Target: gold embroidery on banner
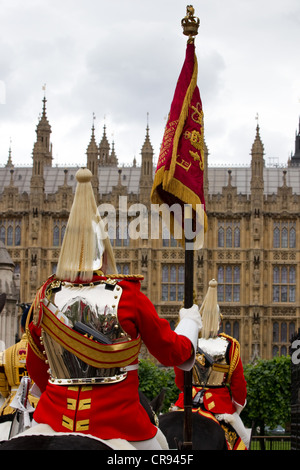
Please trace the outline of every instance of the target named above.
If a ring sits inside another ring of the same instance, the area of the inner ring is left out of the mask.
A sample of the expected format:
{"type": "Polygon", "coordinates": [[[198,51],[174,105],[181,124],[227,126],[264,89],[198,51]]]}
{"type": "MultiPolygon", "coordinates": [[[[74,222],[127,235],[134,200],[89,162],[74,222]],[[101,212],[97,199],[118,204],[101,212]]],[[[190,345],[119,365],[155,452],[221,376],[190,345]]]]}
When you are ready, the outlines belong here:
{"type": "Polygon", "coordinates": [[[213,409],[215,406],[214,400],[213,402],[212,402],[207,405],[209,410],[213,409]]]}
{"type": "Polygon", "coordinates": [[[190,140],[191,145],[198,150],[202,150],[203,137],[202,136],[199,131],[193,130],[191,132],[189,131],[185,131],[184,135],[185,139],[190,140]]]}
{"type": "Polygon", "coordinates": [[[202,157],[197,152],[189,151],[190,155],[194,160],[195,161],[199,161],[199,166],[202,171],[204,170],[204,165],[202,157]]]}
{"type": "Polygon", "coordinates": [[[191,161],[190,163],[186,161],[178,155],[176,160],[176,164],[177,164],[181,167],[186,171],[190,171],[189,170],[191,166],[191,161]],[[178,161],[178,158],[181,158],[181,161],[178,161]]]}
{"type": "Polygon", "coordinates": [[[165,163],[166,157],[171,147],[178,122],[178,120],[173,121],[168,123],[164,133],[163,140],[160,151],[158,162],[158,166],[159,166],[165,163]]]}
{"type": "Polygon", "coordinates": [[[191,151],[189,152],[194,161],[199,161],[200,170],[204,171],[204,148],[203,125],[203,112],[200,101],[196,106],[190,106],[193,111],[191,115],[191,119],[196,123],[200,125],[202,131],[201,133],[195,129],[192,131],[186,131],[184,134],[185,139],[189,139],[192,146],[197,149],[200,153],[191,151]]]}
{"type": "Polygon", "coordinates": [[[192,120],[201,126],[202,129],[203,127],[203,116],[204,116],[200,101],[195,105],[197,106],[191,106],[192,110],[194,111],[191,116],[192,120]]]}
{"type": "Polygon", "coordinates": [[[192,132],[188,131],[187,130],[184,134],[185,139],[190,140],[191,145],[197,150],[199,151],[199,153],[197,152],[189,151],[190,155],[194,160],[195,161],[199,161],[199,165],[201,170],[203,171],[204,169],[204,141],[203,136],[199,131],[193,130],[192,132]]]}

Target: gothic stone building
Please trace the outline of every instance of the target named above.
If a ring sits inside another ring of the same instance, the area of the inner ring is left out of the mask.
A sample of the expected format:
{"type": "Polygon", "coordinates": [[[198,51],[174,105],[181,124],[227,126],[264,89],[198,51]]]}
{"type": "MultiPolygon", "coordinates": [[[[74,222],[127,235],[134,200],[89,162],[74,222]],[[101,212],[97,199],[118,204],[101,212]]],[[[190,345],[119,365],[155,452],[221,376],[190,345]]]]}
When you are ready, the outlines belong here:
{"type": "MultiPolygon", "coordinates": [[[[269,359],[278,354],[287,354],[291,336],[300,328],[300,290],[296,288],[300,278],[300,128],[296,135],[295,153],[284,168],[265,166],[264,148],[257,125],[249,167],[215,167],[210,165],[208,150],[206,149],[205,193],[208,219],[208,228],[203,249],[194,254],[194,283],[197,300],[201,303],[211,278],[218,279],[218,299],[223,317],[222,330],[238,338],[241,344],[242,360],[246,363],[258,357],[269,359]]],[[[30,302],[41,284],[55,269],[75,189],[77,167],[52,167],[51,127],[46,114],[46,99],[44,99],[42,114],[36,129],[36,141],[33,148],[33,167],[15,167],[10,151],[6,165],[0,168],[0,239],[14,263],[15,277],[19,279],[19,302],[30,302]]],[[[174,328],[183,299],[184,271],[184,250],[160,228],[160,238],[118,236],[118,226],[113,243],[115,255],[120,273],[135,273],[144,275],[142,290],[153,302],[159,315],[167,319],[174,328]]],[[[118,214],[120,201],[126,201],[128,209],[142,203],[146,214],[150,214],[150,195],[153,179],[153,151],[147,126],[145,140],[141,149],[141,165],[134,163],[129,167],[119,167],[114,147],[109,145],[104,127],[103,139],[97,145],[94,126],[82,166],[87,166],[94,174],[92,182],[98,204],[113,204],[118,214]]],[[[0,332],[0,339],[9,343],[16,332],[6,338],[3,327],[0,332]]],[[[5,306],[1,316],[10,316],[5,306]]]]}

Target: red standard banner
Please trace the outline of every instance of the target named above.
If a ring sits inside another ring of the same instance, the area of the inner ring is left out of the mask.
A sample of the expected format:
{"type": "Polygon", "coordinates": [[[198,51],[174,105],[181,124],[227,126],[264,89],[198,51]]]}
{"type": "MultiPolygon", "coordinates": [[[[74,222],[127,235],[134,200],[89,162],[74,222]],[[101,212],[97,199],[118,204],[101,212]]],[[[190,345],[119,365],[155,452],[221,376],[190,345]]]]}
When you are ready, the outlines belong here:
{"type": "MultiPolygon", "coordinates": [[[[190,240],[190,249],[198,249],[202,247],[204,233],[207,227],[203,186],[204,162],[204,137],[202,104],[197,82],[198,67],[194,42],[187,43],[185,60],[177,83],[164,134],[151,194],[151,203],[156,204],[167,204],[169,208],[168,220],[170,224],[169,229],[173,236],[183,244],[185,240],[190,240]],[[185,210],[187,206],[192,208],[192,223],[190,227],[185,218],[185,210]],[[180,207],[180,211],[176,210],[176,206],[180,207]]],[[[164,211],[162,215],[164,221],[164,211]]]]}

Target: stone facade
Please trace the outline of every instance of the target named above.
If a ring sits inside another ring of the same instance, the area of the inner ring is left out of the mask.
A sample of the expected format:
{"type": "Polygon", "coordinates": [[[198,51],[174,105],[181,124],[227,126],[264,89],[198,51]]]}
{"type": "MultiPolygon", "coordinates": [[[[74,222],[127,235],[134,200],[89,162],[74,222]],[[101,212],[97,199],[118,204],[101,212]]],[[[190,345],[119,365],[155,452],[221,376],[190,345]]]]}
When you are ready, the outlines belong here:
{"type": "MultiPolygon", "coordinates": [[[[284,168],[265,166],[264,148],[257,125],[249,166],[211,167],[208,149],[206,148],[205,194],[208,220],[208,228],[203,249],[194,254],[194,283],[196,300],[201,303],[211,278],[217,278],[219,303],[223,315],[222,330],[240,340],[243,361],[246,363],[258,357],[269,359],[275,354],[287,354],[289,346],[289,338],[300,328],[300,295],[299,290],[300,266],[300,168],[298,160],[300,133],[296,133],[295,154],[284,168]]],[[[46,102],[44,98],[42,114],[36,129],[37,137],[33,149],[33,167],[14,167],[11,151],[6,165],[0,169],[0,240],[4,243],[15,266],[15,272],[20,278],[19,302],[31,302],[39,286],[55,269],[76,185],[75,175],[78,168],[52,167],[51,127],[46,114],[46,102]]],[[[121,273],[143,274],[142,290],[153,302],[160,316],[166,318],[173,327],[176,323],[183,296],[184,274],[184,250],[172,239],[168,238],[159,223],[159,238],[151,238],[151,230],[158,228],[157,219],[153,218],[150,203],[150,193],[153,181],[153,150],[147,125],[145,140],[141,147],[141,165],[134,162],[128,167],[120,167],[113,145],[109,144],[104,130],[102,140],[97,145],[94,125],[83,163],[94,173],[92,182],[98,206],[113,205],[119,217],[124,208],[127,213],[126,227],[133,223],[137,232],[137,220],[147,220],[146,227],[139,226],[141,236],[135,239],[119,234],[120,223],[115,228],[113,243],[116,260],[121,273]]],[[[5,339],[1,329],[0,340],[5,339]]]]}
{"type": "Polygon", "coordinates": [[[19,328],[18,321],[18,308],[17,304],[19,297],[19,278],[18,274],[15,274],[15,266],[4,244],[0,240],[0,318],[0,351],[4,349],[6,345],[13,345],[18,339],[18,332],[19,328]]]}

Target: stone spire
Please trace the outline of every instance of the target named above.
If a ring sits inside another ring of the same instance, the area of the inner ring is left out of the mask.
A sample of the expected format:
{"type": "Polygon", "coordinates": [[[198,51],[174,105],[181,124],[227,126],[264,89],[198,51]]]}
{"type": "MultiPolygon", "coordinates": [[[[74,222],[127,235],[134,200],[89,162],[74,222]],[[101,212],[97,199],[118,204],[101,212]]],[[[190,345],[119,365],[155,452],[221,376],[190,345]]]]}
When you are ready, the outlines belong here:
{"type": "Polygon", "coordinates": [[[251,155],[252,156],[251,161],[251,202],[252,210],[257,216],[261,213],[263,204],[264,184],[264,168],[265,164],[264,157],[264,146],[261,139],[260,134],[260,129],[258,123],[256,129],[256,134],[254,142],[252,146],[251,155]]]}
{"type": "Polygon", "coordinates": [[[251,155],[252,156],[251,163],[251,189],[263,189],[264,185],[263,178],[263,170],[265,165],[264,156],[264,146],[261,139],[260,134],[260,129],[258,123],[256,129],[256,134],[254,142],[252,146],[251,155]]]}
{"type": "Polygon", "coordinates": [[[14,166],[12,160],[12,153],[11,144],[10,142],[9,153],[7,163],[6,162],[6,167],[13,168],[14,166]]]}
{"type": "Polygon", "coordinates": [[[149,125],[147,121],[146,133],[145,140],[141,152],[141,169],[139,187],[140,185],[140,194],[142,202],[150,201],[150,194],[153,183],[153,157],[154,153],[152,145],[150,141],[149,129],[149,125]]]}
{"type": "Polygon", "coordinates": [[[115,150],[115,145],[113,140],[112,145],[112,149],[111,153],[109,157],[109,164],[113,166],[117,166],[118,162],[118,161],[115,150]]]}
{"type": "Polygon", "coordinates": [[[100,165],[108,165],[109,161],[110,146],[106,135],[106,125],[104,125],[102,139],[99,145],[99,159],[100,165]]]}
{"type": "Polygon", "coordinates": [[[91,138],[86,152],[87,156],[87,168],[91,171],[93,176],[92,177],[91,182],[94,192],[96,200],[97,202],[98,196],[99,183],[98,176],[98,165],[99,163],[98,158],[99,150],[96,142],[95,135],[95,128],[94,123],[95,119],[95,115],[93,115],[93,121],[91,138]]]}
{"type": "Polygon", "coordinates": [[[48,120],[46,110],[46,103],[47,101],[44,95],[43,101],[43,105],[42,114],[36,129],[37,138],[34,150],[35,150],[43,154],[44,166],[52,166],[52,159],[53,161],[52,152],[52,145],[50,141],[50,136],[52,132],[51,127],[48,120]]]}
{"type": "Polygon", "coordinates": [[[87,167],[92,173],[92,174],[96,176],[98,172],[98,148],[95,137],[95,130],[94,121],[95,117],[93,115],[93,121],[91,138],[86,152],[87,156],[87,167]]]}
{"type": "Polygon", "coordinates": [[[299,119],[299,123],[298,132],[296,129],[295,140],[295,150],[294,155],[292,155],[290,160],[289,162],[289,166],[300,166],[300,117],[299,119]]]}
{"type": "Polygon", "coordinates": [[[36,130],[37,137],[33,149],[33,163],[31,183],[31,188],[37,190],[44,191],[44,166],[52,166],[52,145],[50,140],[51,132],[52,132],[51,127],[47,118],[46,109],[46,98],[44,95],[43,102],[43,106],[42,113],[39,120],[36,130]]]}
{"type": "Polygon", "coordinates": [[[254,142],[252,146],[252,152],[251,150],[252,157],[254,156],[263,157],[264,153],[264,146],[261,140],[260,133],[260,128],[258,123],[256,129],[256,134],[254,142]]]}

